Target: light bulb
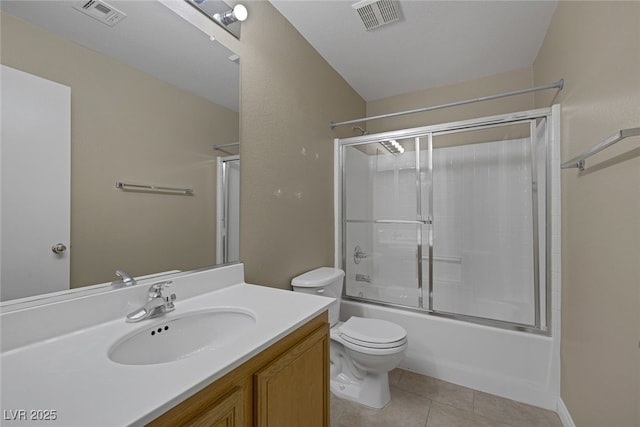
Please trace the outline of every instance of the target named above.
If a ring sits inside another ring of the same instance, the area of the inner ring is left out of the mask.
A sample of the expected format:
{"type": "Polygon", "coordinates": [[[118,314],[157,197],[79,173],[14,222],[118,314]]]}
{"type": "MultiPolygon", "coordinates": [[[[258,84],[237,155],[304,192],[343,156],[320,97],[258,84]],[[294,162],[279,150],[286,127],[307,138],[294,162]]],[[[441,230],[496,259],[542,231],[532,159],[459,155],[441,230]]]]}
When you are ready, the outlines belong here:
{"type": "Polygon", "coordinates": [[[241,4],[239,4],[233,7],[233,14],[237,20],[241,22],[246,20],[248,16],[248,12],[245,6],[241,4]]]}

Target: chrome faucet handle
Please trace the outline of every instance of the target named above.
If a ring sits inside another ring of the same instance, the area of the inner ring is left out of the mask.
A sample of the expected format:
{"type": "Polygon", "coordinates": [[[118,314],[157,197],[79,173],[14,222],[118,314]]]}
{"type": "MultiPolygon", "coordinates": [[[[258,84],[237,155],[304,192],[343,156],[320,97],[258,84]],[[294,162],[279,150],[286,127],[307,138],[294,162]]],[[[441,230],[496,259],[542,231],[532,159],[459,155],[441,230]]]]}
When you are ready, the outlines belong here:
{"type": "Polygon", "coordinates": [[[138,322],[150,318],[154,318],[174,310],[175,308],[174,302],[177,296],[173,294],[166,296],[162,293],[165,288],[170,286],[173,281],[164,281],[153,284],[149,287],[148,294],[148,300],[144,306],[126,316],[126,322],[138,322]]]}
{"type": "Polygon", "coordinates": [[[116,277],[117,275],[120,279],[120,280],[112,282],[112,285],[117,288],[133,286],[137,284],[136,280],[127,273],[124,271],[119,269],[115,271],[116,277]]]}
{"type": "Polygon", "coordinates": [[[169,281],[164,281],[156,283],[150,286],[148,294],[149,299],[158,298],[159,298],[163,297],[162,293],[165,288],[170,286],[172,282],[173,281],[167,280],[169,281]]]}
{"type": "Polygon", "coordinates": [[[170,296],[164,297],[166,302],[166,310],[169,311],[173,310],[175,307],[174,302],[176,299],[177,298],[175,293],[172,293],[170,296]]]}

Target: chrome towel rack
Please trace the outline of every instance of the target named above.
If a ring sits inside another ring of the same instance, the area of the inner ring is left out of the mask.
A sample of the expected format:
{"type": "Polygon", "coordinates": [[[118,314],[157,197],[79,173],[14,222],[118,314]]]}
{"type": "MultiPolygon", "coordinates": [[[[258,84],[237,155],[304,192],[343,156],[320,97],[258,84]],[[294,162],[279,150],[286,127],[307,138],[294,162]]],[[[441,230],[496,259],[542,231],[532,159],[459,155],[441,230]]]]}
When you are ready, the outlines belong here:
{"type": "Polygon", "coordinates": [[[562,169],[573,168],[577,168],[582,172],[585,168],[587,158],[628,137],[636,136],[640,135],[640,126],[635,128],[623,129],[617,132],[617,133],[602,141],[590,149],[585,151],[579,155],[566,162],[562,163],[561,167],[562,169]]]}
{"type": "Polygon", "coordinates": [[[147,191],[167,193],[178,193],[188,195],[192,195],[194,191],[192,188],[184,188],[170,187],[147,185],[126,183],[124,182],[117,181],[115,187],[124,190],[132,190],[147,191]]]}

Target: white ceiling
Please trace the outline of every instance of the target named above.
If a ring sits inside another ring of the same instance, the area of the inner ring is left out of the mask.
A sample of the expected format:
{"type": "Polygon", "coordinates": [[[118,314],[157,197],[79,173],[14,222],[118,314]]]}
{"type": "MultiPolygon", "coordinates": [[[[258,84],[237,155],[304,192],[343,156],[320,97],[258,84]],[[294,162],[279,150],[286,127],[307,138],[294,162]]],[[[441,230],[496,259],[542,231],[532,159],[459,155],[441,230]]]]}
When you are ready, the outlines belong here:
{"type": "Polygon", "coordinates": [[[541,45],[556,7],[557,1],[448,1],[400,0],[402,20],[367,32],[351,4],[357,1],[269,0],[346,81],[367,101],[449,84],[531,66],[541,45]]]}
{"type": "Polygon", "coordinates": [[[72,8],[79,0],[46,0],[42,1],[24,0],[1,0],[0,5],[2,11],[23,19],[117,60],[171,84],[196,94],[235,111],[239,111],[239,66],[228,58],[234,53],[217,42],[212,42],[207,35],[180,17],[160,2],[153,0],[107,0],[108,4],[125,13],[127,17],[112,28],[72,8]]]}
{"type": "MultiPolygon", "coordinates": [[[[269,0],[366,101],[462,81],[530,66],[534,61],[556,7],[556,1],[444,1],[400,0],[402,21],[366,32],[350,0],[269,0]]],[[[70,6],[77,1],[19,1],[1,0],[2,10],[29,21],[164,80],[205,97],[238,112],[238,66],[227,59],[232,53],[183,20],[158,1],[107,0],[110,4],[126,13],[128,17],[112,28],[80,13],[70,6]]]]}

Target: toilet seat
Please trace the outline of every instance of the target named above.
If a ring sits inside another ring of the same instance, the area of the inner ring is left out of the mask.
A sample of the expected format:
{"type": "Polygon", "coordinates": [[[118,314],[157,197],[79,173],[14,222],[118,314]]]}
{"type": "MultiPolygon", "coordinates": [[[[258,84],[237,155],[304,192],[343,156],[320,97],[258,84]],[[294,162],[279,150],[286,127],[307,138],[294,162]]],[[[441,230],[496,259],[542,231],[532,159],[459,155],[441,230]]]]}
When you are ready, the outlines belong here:
{"type": "Polygon", "coordinates": [[[361,347],[369,348],[374,349],[389,349],[401,346],[407,342],[407,338],[391,343],[373,343],[361,341],[357,340],[345,335],[341,335],[342,340],[354,345],[361,347]]]}
{"type": "Polygon", "coordinates": [[[346,345],[355,346],[354,350],[358,350],[362,351],[366,349],[377,350],[389,350],[398,349],[406,345],[407,339],[407,334],[404,328],[394,323],[379,319],[363,318],[354,316],[338,327],[339,335],[346,345]]]}

